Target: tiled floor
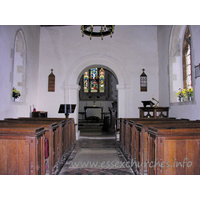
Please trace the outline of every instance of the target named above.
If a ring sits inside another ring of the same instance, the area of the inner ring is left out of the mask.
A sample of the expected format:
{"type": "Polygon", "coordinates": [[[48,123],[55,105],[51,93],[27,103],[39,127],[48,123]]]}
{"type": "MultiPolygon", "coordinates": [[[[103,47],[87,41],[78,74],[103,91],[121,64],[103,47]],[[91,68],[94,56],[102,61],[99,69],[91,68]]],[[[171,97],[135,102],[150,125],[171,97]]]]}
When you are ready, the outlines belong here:
{"type": "Polygon", "coordinates": [[[114,136],[111,137],[112,139],[109,137],[100,136],[97,134],[99,136],[98,138],[89,136],[89,138],[82,137],[78,140],[75,148],[68,159],[58,175],[133,175],[133,170],[129,167],[127,168],[124,164],[126,160],[125,159],[116,142],[114,136]],[[76,162],[76,165],[73,164],[76,162]],[[85,163],[83,166],[83,162],[85,163]],[[98,165],[94,164],[98,163],[98,165]]]}

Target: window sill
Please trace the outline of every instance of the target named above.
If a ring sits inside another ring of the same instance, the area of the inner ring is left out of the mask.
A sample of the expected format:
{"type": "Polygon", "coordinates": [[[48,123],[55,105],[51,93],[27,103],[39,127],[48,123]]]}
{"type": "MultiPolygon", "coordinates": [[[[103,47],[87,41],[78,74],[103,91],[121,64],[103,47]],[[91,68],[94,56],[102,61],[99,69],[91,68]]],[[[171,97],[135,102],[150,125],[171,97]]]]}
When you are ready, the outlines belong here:
{"type": "Polygon", "coordinates": [[[176,102],[170,103],[170,106],[183,106],[192,105],[196,105],[196,101],[194,100],[190,101],[176,102]]]}

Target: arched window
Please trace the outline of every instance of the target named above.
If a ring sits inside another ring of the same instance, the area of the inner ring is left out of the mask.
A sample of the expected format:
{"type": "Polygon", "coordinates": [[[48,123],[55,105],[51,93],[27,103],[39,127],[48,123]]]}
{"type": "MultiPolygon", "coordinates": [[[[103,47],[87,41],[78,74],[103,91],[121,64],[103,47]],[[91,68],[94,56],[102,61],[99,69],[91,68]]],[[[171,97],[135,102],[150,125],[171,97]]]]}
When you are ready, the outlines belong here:
{"type": "Polygon", "coordinates": [[[12,97],[13,101],[20,102],[24,102],[25,100],[25,78],[26,60],[26,49],[25,38],[23,33],[22,30],[19,30],[16,35],[15,39],[14,48],[14,52],[13,71],[13,80],[12,85],[13,83],[12,93],[12,97]],[[15,95],[16,93],[20,93],[20,95],[15,95]]]}
{"type": "Polygon", "coordinates": [[[84,82],[84,92],[87,93],[89,92],[89,74],[87,70],[84,74],[84,80],[83,78],[84,82]]]}
{"type": "Polygon", "coordinates": [[[169,51],[169,67],[170,89],[170,103],[174,103],[178,101],[189,101],[193,98],[193,93],[192,68],[191,37],[190,31],[188,26],[173,26],[172,29],[170,38],[169,51]]]}
{"type": "Polygon", "coordinates": [[[98,72],[97,68],[93,68],[91,69],[90,70],[90,92],[94,93],[98,92],[98,87],[99,89],[98,85],[99,86],[97,81],[98,77],[98,72]]]}
{"type": "Polygon", "coordinates": [[[183,55],[182,53],[183,61],[183,78],[184,88],[187,90],[193,86],[192,83],[192,70],[191,53],[191,37],[190,32],[188,26],[187,26],[184,37],[183,46],[183,55]]]}
{"type": "Polygon", "coordinates": [[[100,93],[104,93],[105,89],[105,72],[103,68],[101,68],[99,72],[100,76],[99,74],[99,91],[100,93]]]}

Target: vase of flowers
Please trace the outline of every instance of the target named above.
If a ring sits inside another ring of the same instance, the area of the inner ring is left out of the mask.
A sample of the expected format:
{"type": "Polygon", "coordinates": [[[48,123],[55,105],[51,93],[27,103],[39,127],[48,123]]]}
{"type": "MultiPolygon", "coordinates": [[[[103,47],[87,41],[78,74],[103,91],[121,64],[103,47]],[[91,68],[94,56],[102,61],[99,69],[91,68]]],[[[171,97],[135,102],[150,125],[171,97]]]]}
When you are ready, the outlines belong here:
{"type": "Polygon", "coordinates": [[[187,96],[189,101],[192,101],[193,93],[193,88],[190,88],[186,90],[187,96]]]}
{"type": "Polygon", "coordinates": [[[21,95],[19,91],[17,90],[15,90],[17,89],[13,87],[12,94],[13,101],[15,101],[15,99],[19,98],[21,95]]]}
{"type": "Polygon", "coordinates": [[[179,92],[178,90],[177,95],[179,102],[183,102],[184,100],[185,95],[186,97],[186,90],[184,89],[179,88],[179,92]]]}

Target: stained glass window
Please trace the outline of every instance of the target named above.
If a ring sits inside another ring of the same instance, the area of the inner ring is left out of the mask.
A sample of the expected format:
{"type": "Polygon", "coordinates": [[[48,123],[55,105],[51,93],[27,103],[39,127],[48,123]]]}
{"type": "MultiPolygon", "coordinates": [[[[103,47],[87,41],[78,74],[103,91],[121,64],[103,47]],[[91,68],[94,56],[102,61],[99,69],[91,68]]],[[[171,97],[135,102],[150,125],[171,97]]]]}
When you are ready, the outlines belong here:
{"type": "Polygon", "coordinates": [[[87,92],[96,93],[104,93],[105,91],[105,70],[102,68],[91,68],[91,69],[85,72],[83,78],[84,89],[84,93],[89,93],[87,92]]]}
{"type": "Polygon", "coordinates": [[[85,93],[89,92],[89,74],[87,70],[84,74],[84,92],[87,92],[85,93]]]}
{"type": "Polygon", "coordinates": [[[102,93],[105,91],[105,73],[103,68],[101,68],[99,72],[99,83],[100,89],[99,87],[99,92],[102,93]]]}
{"type": "Polygon", "coordinates": [[[98,92],[98,82],[97,84],[98,73],[97,68],[92,68],[90,72],[91,83],[90,88],[91,92],[93,93],[94,91],[94,93],[98,92]]]}

